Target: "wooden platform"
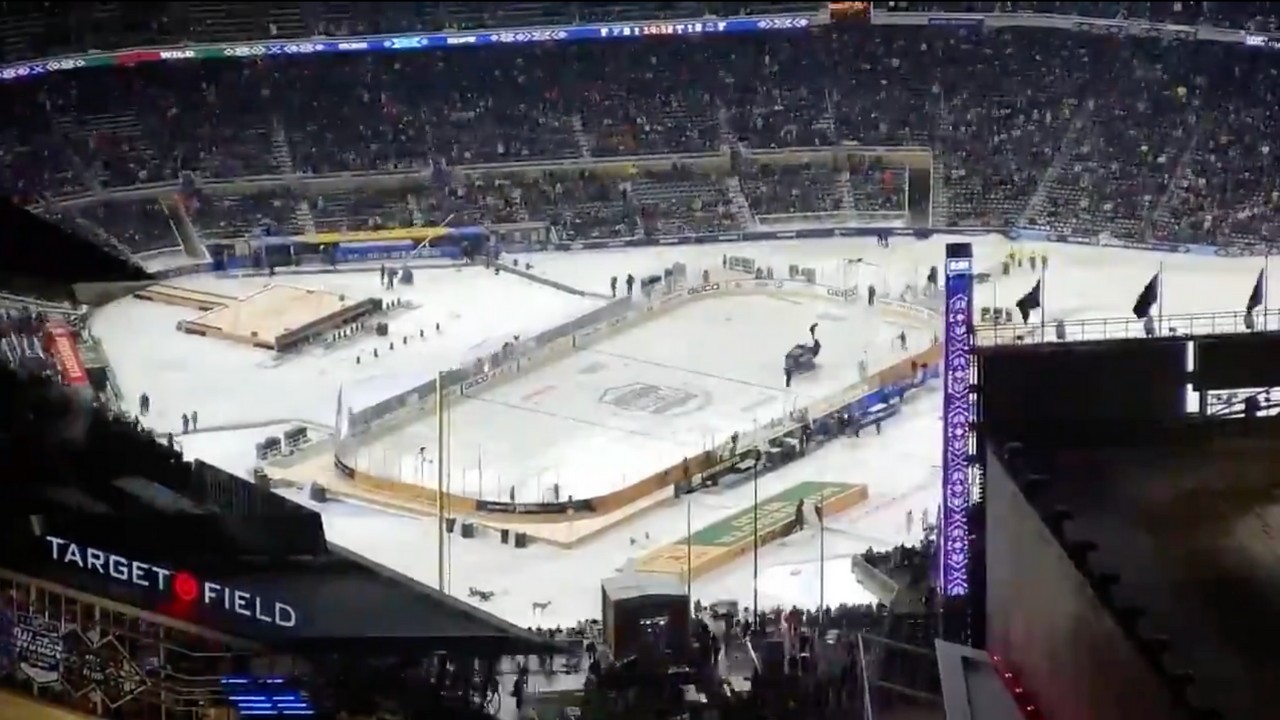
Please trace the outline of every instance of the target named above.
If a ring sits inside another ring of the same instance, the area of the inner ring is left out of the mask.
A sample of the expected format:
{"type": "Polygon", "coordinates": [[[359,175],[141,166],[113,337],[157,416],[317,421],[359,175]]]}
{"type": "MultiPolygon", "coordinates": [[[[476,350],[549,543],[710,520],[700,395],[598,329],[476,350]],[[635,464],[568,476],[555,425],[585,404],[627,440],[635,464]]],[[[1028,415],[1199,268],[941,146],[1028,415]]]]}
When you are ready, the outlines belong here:
{"type": "MultiPolygon", "coordinates": [[[[562,522],[518,522],[519,516],[470,513],[453,513],[459,518],[473,521],[482,527],[497,531],[504,529],[526,533],[531,539],[563,548],[571,548],[629,519],[673,500],[673,495],[668,489],[648,495],[611,513],[583,516],[562,515],[562,522]]],[[[414,515],[434,515],[434,507],[390,493],[382,493],[351,481],[334,468],[332,448],[327,443],[316,446],[315,456],[293,461],[287,466],[266,466],[265,470],[275,483],[301,488],[314,481],[324,486],[331,497],[359,502],[397,512],[414,515]]]]}
{"type": "Polygon", "coordinates": [[[234,297],[217,293],[202,291],[161,283],[133,293],[134,298],[172,305],[191,308],[207,312],[221,308],[237,301],[234,297]]]}
{"type": "Polygon", "coordinates": [[[202,315],[178,323],[178,330],[190,334],[218,338],[269,350],[283,351],[313,335],[337,328],[377,309],[378,301],[370,299],[357,300],[333,293],[289,285],[273,284],[247,296],[240,298],[164,284],[158,284],[133,294],[135,298],[202,310],[202,315]]]}
{"type": "Polygon", "coordinates": [[[869,495],[866,486],[821,482],[803,482],[761,501],[756,512],[750,507],[695,532],[691,536],[661,547],[644,555],[635,566],[638,571],[680,575],[683,579],[687,573],[696,579],[724,566],[751,551],[755,545],[755,532],[758,527],[761,546],[791,535],[796,529],[796,506],[801,499],[809,506],[821,507],[824,517],[829,518],[867,501],[869,495]]]}

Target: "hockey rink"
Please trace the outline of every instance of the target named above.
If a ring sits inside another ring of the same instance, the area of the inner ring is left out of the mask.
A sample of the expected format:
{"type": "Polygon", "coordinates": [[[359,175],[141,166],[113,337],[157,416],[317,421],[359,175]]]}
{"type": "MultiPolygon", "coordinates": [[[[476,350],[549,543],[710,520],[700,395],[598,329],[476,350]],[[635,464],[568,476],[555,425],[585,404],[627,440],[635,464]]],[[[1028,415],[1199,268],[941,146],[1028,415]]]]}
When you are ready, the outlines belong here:
{"type": "MultiPolygon", "coordinates": [[[[689,456],[725,442],[733,432],[743,432],[858,383],[860,359],[874,373],[907,355],[896,345],[899,332],[907,331],[909,348],[921,349],[932,339],[929,331],[889,324],[864,305],[776,295],[722,297],[695,302],[556,363],[459,401],[446,412],[448,492],[479,498],[523,502],[549,502],[558,486],[560,498],[600,496],[641,480],[689,456]],[[789,390],[783,386],[782,356],[797,343],[809,342],[808,327],[816,321],[823,346],[815,373],[797,376],[789,390]]],[[[354,451],[354,466],[373,475],[418,484],[435,484],[437,473],[436,419],[424,419],[354,451]]]]}

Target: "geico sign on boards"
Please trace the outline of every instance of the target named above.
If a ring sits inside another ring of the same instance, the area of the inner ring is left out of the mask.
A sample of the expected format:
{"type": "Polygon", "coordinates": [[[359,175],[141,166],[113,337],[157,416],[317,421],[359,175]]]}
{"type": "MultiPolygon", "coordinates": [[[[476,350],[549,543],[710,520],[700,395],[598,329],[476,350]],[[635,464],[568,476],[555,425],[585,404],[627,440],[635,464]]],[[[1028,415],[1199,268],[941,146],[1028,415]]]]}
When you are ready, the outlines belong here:
{"type": "Polygon", "coordinates": [[[490,380],[494,373],[487,373],[464,382],[461,387],[461,391],[465,393],[473,389],[486,383],[490,380]]]}
{"type": "Polygon", "coordinates": [[[832,288],[827,288],[826,292],[828,296],[839,299],[848,299],[856,296],[856,291],[852,289],[844,289],[844,290],[832,288]]]}
{"type": "Polygon", "coordinates": [[[213,609],[251,618],[260,622],[281,627],[294,627],[297,622],[297,613],[290,605],[266,599],[258,595],[209,581],[202,581],[190,572],[172,570],[52,536],[45,536],[55,562],[69,565],[142,588],[150,588],[173,595],[176,599],[185,603],[197,603],[213,609]]]}
{"type": "Polygon", "coordinates": [[[720,290],[720,283],[712,283],[689,288],[686,293],[690,296],[703,294],[720,290]]]}

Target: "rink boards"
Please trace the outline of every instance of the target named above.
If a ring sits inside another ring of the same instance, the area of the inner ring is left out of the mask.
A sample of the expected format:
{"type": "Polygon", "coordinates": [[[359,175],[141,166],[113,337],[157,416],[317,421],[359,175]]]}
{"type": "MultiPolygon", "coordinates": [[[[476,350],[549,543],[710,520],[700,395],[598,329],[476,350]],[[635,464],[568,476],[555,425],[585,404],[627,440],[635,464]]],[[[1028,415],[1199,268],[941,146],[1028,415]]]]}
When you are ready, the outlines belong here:
{"type": "Polygon", "coordinates": [[[802,500],[808,506],[822,508],[823,518],[829,518],[867,501],[869,496],[867,486],[825,482],[804,482],[760,501],[757,509],[750,506],[726,518],[706,526],[686,537],[644,555],[635,566],[636,571],[679,575],[683,579],[697,579],[728,564],[752,551],[755,545],[755,533],[758,528],[760,546],[790,535],[797,530],[795,516],[798,502],[802,500]]]}
{"type": "MultiPolygon", "coordinates": [[[[334,483],[333,491],[407,512],[434,515],[442,504],[450,515],[468,518],[488,528],[524,530],[533,538],[568,547],[669,497],[672,487],[714,465],[719,455],[718,449],[690,458],[687,466],[681,462],[604,496],[576,500],[574,504],[524,504],[507,508],[495,507],[502,504],[449,493],[440,498],[434,488],[364,473],[336,454],[332,460],[345,480],[334,483]]],[[[793,280],[758,280],[738,277],[680,289],[649,301],[624,318],[614,319],[539,349],[534,355],[521,357],[445,391],[446,397],[465,397],[481,386],[489,387],[561,360],[573,353],[674,310],[689,302],[734,294],[786,294],[839,302],[854,302],[851,292],[831,287],[793,280]]],[[[931,347],[825,397],[806,408],[810,418],[820,417],[880,389],[913,377],[913,364],[937,366],[941,358],[941,346],[931,347]]],[[[888,321],[935,328],[939,316],[929,309],[884,299],[876,306],[888,321]]],[[[791,421],[762,425],[760,438],[745,432],[741,444],[754,444],[795,429],[791,421]]]]}

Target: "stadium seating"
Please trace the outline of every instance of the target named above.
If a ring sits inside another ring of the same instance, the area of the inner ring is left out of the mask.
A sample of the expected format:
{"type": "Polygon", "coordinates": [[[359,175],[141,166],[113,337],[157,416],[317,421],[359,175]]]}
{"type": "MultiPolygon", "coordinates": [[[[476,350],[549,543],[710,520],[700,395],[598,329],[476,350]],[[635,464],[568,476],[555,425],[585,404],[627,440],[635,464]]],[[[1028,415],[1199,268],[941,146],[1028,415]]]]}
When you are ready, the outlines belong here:
{"type": "Polygon", "coordinates": [[[875,2],[877,12],[1005,13],[1037,13],[1087,16],[1107,19],[1130,18],[1185,25],[1205,25],[1261,31],[1275,31],[1277,26],[1273,10],[1267,3],[1247,2],[1233,3],[1173,2],[1161,3],[1139,2],[894,2],[875,2]]]}
{"type": "Polygon", "coordinates": [[[207,241],[245,238],[260,235],[298,235],[307,231],[299,217],[300,209],[299,201],[290,191],[264,191],[245,195],[217,195],[202,193],[190,213],[192,222],[201,238],[207,241]]]}
{"type": "Polygon", "coordinates": [[[410,227],[415,226],[415,219],[408,192],[402,189],[390,189],[381,191],[349,192],[326,192],[307,201],[314,220],[315,232],[340,232],[410,227]]]}
{"type": "Polygon", "coordinates": [[[176,247],[181,244],[173,219],[176,209],[167,208],[158,198],[118,200],[85,206],[80,214],[83,219],[99,228],[135,253],[139,253],[176,247]]]}
{"type": "Polygon", "coordinates": [[[27,376],[43,376],[57,378],[57,366],[44,350],[44,336],[45,320],[41,314],[22,307],[12,307],[7,305],[0,306],[0,361],[11,367],[20,374],[27,376]]]}
{"type": "Polygon", "coordinates": [[[740,175],[751,209],[758,215],[828,214],[837,212],[846,205],[847,172],[826,165],[816,166],[811,164],[791,165],[758,163],[740,175]]]}
{"type": "MultiPolygon", "coordinates": [[[[191,217],[205,239],[229,238],[246,231],[289,232],[442,222],[548,222],[569,237],[603,237],[741,227],[757,216],[903,209],[903,168],[857,165],[833,158],[775,159],[780,149],[849,146],[916,146],[931,149],[935,172],[934,225],[1023,226],[1079,235],[1237,240],[1275,238],[1277,177],[1270,142],[1277,77],[1259,53],[1217,42],[1176,43],[1134,36],[1123,43],[1080,32],[1019,27],[969,33],[946,27],[836,26],[810,32],[574,44],[512,45],[418,53],[329,55],[195,64],[84,69],[13,84],[16,110],[0,136],[0,149],[11,159],[0,171],[0,183],[27,203],[158,183],[156,194],[171,192],[185,172],[196,185],[241,177],[397,172],[406,179],[396,197],[364,200],[365,190],[303,191],[290,200],[222,188],[202,196],[191,217]],[[675,175],[643,167],[625,184],[604,164],[622,157],[685,156],[675,175]],[[688,160],[731,152],[742,155],[730,183],[721,164],[688,160]],[[556,168],[515,167],[555,162],[556,168]]],[[[98,11],[65,9],[54,34],[76,43],[89,27],[132,26],[137,37],[233,38],[266,31],[279,37],[444,27],[493,27],[505,23],[629,17],[630,6],[521,5],[510,12],[451,4],[412,5],[381,12],[339,3],[254,10],[200,4],[168,25],[142,22],[112,4],[88,3],[98,11]]],[[[1069,6],[1100,17],[1128,16],[1259,28],[1259,4],[1198,4],[1084,3],[1069,6]]],[[[944,9],[977,12],[1069,11],[1062,4],[962,3],[944,9]]],[[[883,3],[878,11],[934,9],[929,3],[883,3]]],[[[143,237],[109,231],[131,247],[152,247],[143,237]]],[[[703,12],[741,13],[740,4],[711,4],[703,12]]],[[[663,11],[682,18],[696,5],[675,4],[663,11]]]]}

